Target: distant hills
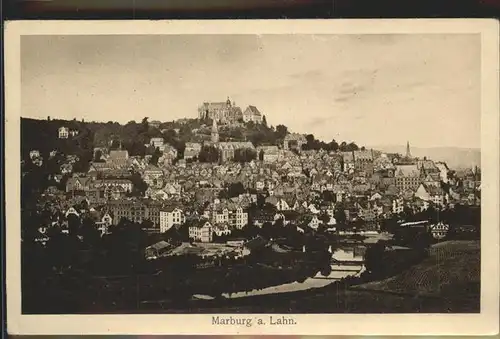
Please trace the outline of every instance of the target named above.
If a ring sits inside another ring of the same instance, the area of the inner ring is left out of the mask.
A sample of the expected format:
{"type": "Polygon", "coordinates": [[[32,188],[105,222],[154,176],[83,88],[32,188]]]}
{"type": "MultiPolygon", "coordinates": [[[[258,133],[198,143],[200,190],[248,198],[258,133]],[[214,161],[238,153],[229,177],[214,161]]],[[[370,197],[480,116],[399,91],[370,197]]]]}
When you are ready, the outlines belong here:
{"type": "MultiPolygon", "coordinates": [[[[450,168],[458,169],[461,168],[469,168],[481,165],[481,150],[477,148],[441,147],[432,147],[428,148],[418,147],[410,147],[412,156],[421,158],[426,157],[435,161],[443,161],[447,163],[450,168]]],[[[389,153],[399,153],[404,155],[406,152],[406,145],[384,145],[380,146],[371,146],[371,148],[389,153]]]]}

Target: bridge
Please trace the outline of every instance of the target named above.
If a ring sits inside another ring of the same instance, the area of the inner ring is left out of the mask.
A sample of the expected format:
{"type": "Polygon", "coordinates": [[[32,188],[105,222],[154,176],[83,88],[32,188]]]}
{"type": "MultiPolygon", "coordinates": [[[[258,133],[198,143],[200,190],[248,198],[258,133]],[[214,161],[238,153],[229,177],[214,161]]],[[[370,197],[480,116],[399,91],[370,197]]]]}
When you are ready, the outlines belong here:
{"type": "Polygon", "coordinates": [[[360,266],[364,265],[364,261],[356,260],[339,260],[332,258],[330,262],[332,264],[341,266],[360,266]]]}
{"type": "Polygon", "coordinates": [[[350,246],[368,247],[368,244],[364,242],[348,241],[339,241],[338,243],[334,243],[333,245],[338,246],[338,245],[343,246],[347,246],[352,247],[350,246]]]}

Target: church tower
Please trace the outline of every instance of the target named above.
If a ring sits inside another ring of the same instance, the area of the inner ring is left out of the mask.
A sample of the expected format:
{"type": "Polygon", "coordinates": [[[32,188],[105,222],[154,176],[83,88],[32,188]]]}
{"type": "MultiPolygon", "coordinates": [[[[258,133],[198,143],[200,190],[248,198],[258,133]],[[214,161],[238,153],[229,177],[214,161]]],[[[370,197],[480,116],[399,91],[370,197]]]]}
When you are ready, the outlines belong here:
{"type": "Polygon", "coordinates": [[[219,141],[219,135],[218,130],[217,123],[216,119],[213,119],[213,122],[211,134],[211,139],[212,143],[218,143],[219,141]]]}
{"type": "Polygon", "coordinates": [[[406,158],[410,159],[411,158],[411,154],[410,149],[409,141],[407,141],[406,154],[406,158]]]}

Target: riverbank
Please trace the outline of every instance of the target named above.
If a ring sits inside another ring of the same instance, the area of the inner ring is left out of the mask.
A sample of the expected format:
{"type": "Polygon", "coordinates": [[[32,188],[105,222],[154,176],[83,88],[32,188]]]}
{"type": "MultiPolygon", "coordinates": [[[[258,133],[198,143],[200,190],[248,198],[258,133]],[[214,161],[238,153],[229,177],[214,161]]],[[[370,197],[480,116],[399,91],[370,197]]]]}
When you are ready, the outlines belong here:
{"type": "Polygon", "coordinates": [[[468,313],[476,313],[480,311],[480,246],[479,241],[450,241],[431,246],[429,258],[393,277],[379,281],[372,282],[346,288],[333,284],[323,287],[285,293],[249,296],[231,299],[203,300],[188,303],[180,309],[170,309],[167,304],[161,311],[153,306],[144,312],[161,313],[303,313],[468,313]]]}
{"type": "Polygon", "coordinates": [[[318,273],[313,277],[308,278],[303,282],[295,282],[287,283],[276,286],[272,286],[261,289],[256,289],[246,292],[228,293],[224,293],[222,297],[232,299],[253,296],[268,295],[293,292],[321,288],[329,285],[343,278],[350,276],[357,276],[364,272],[364,266],[362,265],[354,267],[352,266],[337,266],[339,265],[332,266],[332,271],[328,276],[324,276],[320,273],[318,273]]]}
{"type": "MultiPolygon", "coordinates": [[[[243,270],[249,274],[244,274],[236,280],[245,281],[247,277],[252,277],[263,284],[261,290],[266,292],[238,294],[241,290],[239,285],[234,286],[234,297],[227,297],[227,291],[221,290],[211,298],[193,300],[190,296],[199,293],[195,291],[187,297],[180,295],[180,299],[172,300],[161,286],[164,281],[160,275],[145,276],[146,281],[133,277],[117,277],[115,282],[110,277],[88,280],[77,276],[71,277],[72,283],[68,285],[69,276],[65,276],[65,280],[45,288],[43,294],[37,293],[40,302],[54,300],[64,300],[63,309],[59,306],[50,313],[57,314],[96,314],[191,313],[207,314],[212,313],[414,313],[418,312],[433,313],[472,313],[479,312],[480,290],[480,241],[452,241],[433,245],[430,250],[430,256],[420,263],[392,277],[378,281],[359,283],[356,287],[345,284],[336,284],[336,279],[326,279],[320,275],[310,276],[302,282],[315,285],[302,285],[301,290],[290,288],[288,284],[294,284],[293,276],[297,275],[291,271],[289,277],[279,277],[271,273],[277,269],[269,270],[270,277],[276,276],[276,288],[285,286],[281,291],[272,293],[265,276],[266,269],[257,274],[251,270],[243,270]],[[147,296],[148,285],[153,287],[151,295],[147,296]],[[75,291],[68,289],[73,284],[75,291]],[[65,286],[65,290],[54,287],[65,286]]],[[[203,279],[219,273],[215,272],[193,280],[209,284],[209,280],[203,279]]],[[[201,294],[213,295],[208,291],[199,290],[201,294]]],[[[179,281],[179,276],[171,276],[171,279],[179,281]]],[[[327,276],[331,278],[336,271],[331,271],[327,276]]],[[[252,291],[256,288],[252,286],[248,291],[252,291]]]]}

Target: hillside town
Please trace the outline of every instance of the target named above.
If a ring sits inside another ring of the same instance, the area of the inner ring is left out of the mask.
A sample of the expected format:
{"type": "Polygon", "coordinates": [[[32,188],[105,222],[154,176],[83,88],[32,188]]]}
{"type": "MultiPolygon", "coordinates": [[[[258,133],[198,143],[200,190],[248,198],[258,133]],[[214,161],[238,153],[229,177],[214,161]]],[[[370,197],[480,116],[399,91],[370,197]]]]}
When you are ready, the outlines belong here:
{"type": "MultiPolygon", "coordinates": [[[[186,34],[56,36],[38,35],[23,39],[19,139],[9,141],[21,158],[6,158],[11,174],[7,200],[20,205],[19,211],[9,211],[9,239],[20,239],[14,260],[20,263],[21,310],[23,315],[48,314],[245,314],[342,314],[481,313],[484,230],[490,230],[489,199],[483,191],[487,142],[482,142],[480,81],[481,61],[476,34],[321,34],[306,30],[302,34],[198,34],[194,31],[186,34]]],[[[16,136],[17,118],[13,111],[11,136],[16,136]]]]}
{"type": "MultiPolygon", "coordinates": [[[[336,231],[378,232],[382,221],[403,215],[407,211],[414,213],[425,211],[431,206],[439,210],[449,209],[458,204],[479,206],[481,185],[479,168],[452,170],[443,162],[412,157],[409,141],[405,155],[386,154],[376,150],[361,148],[350,151],[329,151],[322,149],[307,149],[306,135],[288,132],[279,144],[255,146],[251,141],[220,141],[219,125],[263,124],[263,114],[253,105],[243,111],[228,99],[227,103],[203,103],[199,109],[199,120],[211,120],[209,139],[201,142],[187,142],[181,158],[179,150],[160,137],[151,137],[147,146],[154,150],[153,155],[133,156],[119,144],[117,148],[105,147],[93,148],[94,156],[86,172],[74,171],[73,164],[78,160],[75,154],[65,154],[58,171],[49,174],[55,183],[65,184],[48,186],[39,200],[51,211],[45,224],[38,229],[42,240],[47,228],[56,227],[67,230],[69,216],[90,218],[103,236],[108,233],[112,225],[117,225],[123,220],[139,223],[147,222],[149,233],[165,233],[172,229],[187,228],[190,240],[211,243],[215,236],[228,235],[249,225],[260,227],[266,224],[291,225],[301,232],[305,229],[336,231]],[[198,158],[205,156],[213,154],[213,160],[202,162],[198,158]]],[[[64,140],[74,138],[80,132],[62,124],[58,129],[57,139],[64,140]]],[[[45,160],[36,148],[29,151],[29,158],[33,164],[41,166],[45,160]]],[[[159,122],[150,122],[149,129],[159,129],[159,122]]],[[[55,157],[59,150],[53,149],[48,157],[55,157]]]]}
{"type": "MultiPolygon", "coordinates": [[[[429,244],[456,239],[477,239],[480,231],[481,175],[479,168],[451,168],[444,162],[414,157],[408,140],[405,154],[386,153],[345,142],[322,142],[312,135],[293,132],[283,125],[268,126],[266,117],[257,107],[249,105],[244,111],[229,99],[225,102],[205,102],[199,106],[197,118],[167,122],[143,120],[126,124],[55,120],[23,120],[21,205],[23,256],[44,264],[24,267],[33,294],[39,288],[38,279],[45,276],[54,292],[62,289],[54,270],[70,276],[84,272],[92,295],[83,298],[92,312],[99,302],[106,302],[105,308],[134,307],[134,301],[120,298],[123,289],[148,291],[154,301],[165,299],[165,292],[173,300],[192,298],[195,292],[213,296],[297,283],[304,289],[321,285],[327,279],[339,279],[342,284],[368,282],[389,276],[428,256],[429,244]],[[101,292],[114,297],[113,301],[101,300],[101,292]],[[123,277],[124,281],[112,284],[115,275],[123,277]],[[138,283],[139,276],[152,280],[145,283],[138,283]],[[154,282],[155,277],[162,277],[162,283],[154,282]],[[103,289],[102,278],[108,281],[103,289]]],[[[26,298],[33,309],[44,303],[39,296],[26,298]]],[[[77,296],[80,290],[77,283],[70,294],[77,296]]]]}

